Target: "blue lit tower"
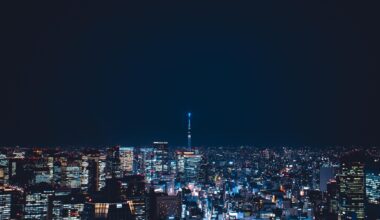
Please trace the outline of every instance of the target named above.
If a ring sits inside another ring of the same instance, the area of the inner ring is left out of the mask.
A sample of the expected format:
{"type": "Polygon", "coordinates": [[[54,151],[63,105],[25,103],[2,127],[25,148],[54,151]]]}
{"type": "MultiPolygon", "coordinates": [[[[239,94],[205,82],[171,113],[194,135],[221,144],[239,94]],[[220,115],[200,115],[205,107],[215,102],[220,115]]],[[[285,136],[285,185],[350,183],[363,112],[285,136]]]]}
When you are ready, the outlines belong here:
{"type": "Polygon", "coordinates": [[[188,112],[187,117],[188,115],[188,129],[187,134],[188,146],[190,149],[191,145],[191,112],[188,112]]]}

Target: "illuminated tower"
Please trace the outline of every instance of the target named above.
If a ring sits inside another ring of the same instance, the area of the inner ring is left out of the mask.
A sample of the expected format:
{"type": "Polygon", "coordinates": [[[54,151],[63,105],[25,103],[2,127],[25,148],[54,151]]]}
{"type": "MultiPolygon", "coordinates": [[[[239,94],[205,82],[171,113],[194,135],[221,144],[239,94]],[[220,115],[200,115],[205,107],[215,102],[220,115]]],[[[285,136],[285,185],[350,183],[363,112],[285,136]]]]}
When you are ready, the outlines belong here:
{"type": "Polygon", "coordinates": [[[352,154],[346,156],[342,158],[341,168],[341,172],[338,176],[338,184],[339,202],[341,213],[344,219],[365,219],[365,186],[364,163],[364,157],[360,154],[352,154]]]}
{"type": "Polygon", "coordinates": [[[191,146],[191,112],[188,112],[187,117],[188,115],[188,130],[187,134],[188,144],[189,149],[191,146]]]}
{"type": "Polygon", "coordinates": [[[124,175],[130,175],[133,173],[134,157],[134,148],[132,147],[121,147],[119,148],[120,160],[121,170],[122,170],[124,175]]]}

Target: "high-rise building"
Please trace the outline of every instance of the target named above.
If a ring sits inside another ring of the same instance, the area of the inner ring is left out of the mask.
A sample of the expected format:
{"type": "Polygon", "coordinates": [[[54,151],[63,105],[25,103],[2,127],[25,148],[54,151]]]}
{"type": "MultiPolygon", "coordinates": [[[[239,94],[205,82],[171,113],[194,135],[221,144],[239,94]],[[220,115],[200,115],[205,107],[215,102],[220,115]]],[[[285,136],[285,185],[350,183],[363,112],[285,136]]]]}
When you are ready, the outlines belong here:
{"type": "Polygon", "coordinates": [[[89,185],[91,185],[91,190],[99,191],[100,190],[105,187],[106,174],[107,176],[106,169],[106,155],[102,154],[101,154],[97,151],[89,151],[91,152],[86,152],[85,155],[82,155],[81,164],[81,173],[80,177],[81,187],[82,191],[88,191],[89,185]]]}
{"type": "Polygon", "coordinates": [[[341,171],[338,177],[339,197],[339,201],[340,213],[344,218],[348,218],[365,219],[365,186],[364,163],[361,159],[361,155],[357,153],[353,153],[342,158],[341,165],[341,171]]]}
{"type": "Polygon", "coordinates": [[[82,191],[86,191],[88,190],[89,172],[88,167],[89,163],[88,161],[88,157],[87,155],[83,155],[82,157],[81,164],[81,189],[82,191]]]}
{"type": "Polygon", "coordinates": [[[32,192],[28,193],[26,196],[25,212],[24,219],[50,219],[51,217],[51,210],[52,212],[51,201],[53,194],[54,196],[54,191],[42,190],[44,191],[32,192]]]}
{"type": "Polygon", "coordinates": [[[163,175],[168,175],[169,173],[169,155],[168,142],[154,142],[153,144],[155,153],[154,154],[155,158],[154,167],[155,172],[158,177],[160,177],[163,175]]]}
{"type": "Polygon", "coordinates": [[[181,199],[180,195],[174,196],[168,196],[167,194],[163,193],[157,193],[151,192],[149,198],[150,201],[149,206],[149,215],[151,220],[170,219],[176,219],[174,220],[180,219],[181,215],[181,199]]]}
{"type": "Polygon", "coordinates": [[[326,192],[327,200],[327,212],[329,216],[332,216],[335,217],[330,219],[336,219],[338,212],[338,203],[337,194],[338,188],[337,183],[335,179],[331,179],[327,184],[327,194],[326,192]]]}
{"type": "Polygon", "coordinates": [[[98,186],[99,190],[103,189],[105,187],[106,181],[106,171],[105,173],[106,167],[106,157],[105,155],[101,155],[100,154],[98,163],[99,177],[98,186]]]}
{"type": "Polygon", "coordinates": [[[0,192],[0,219],[10,219],[11,217],[11,194],[7,193],[3,193],[5,192],[2,190],[0,192]]]}
{"type": "Polygon", "coordinates": [[[67,164],[67,160],[66,157],[62,156],[61,156],[54,158],[53,171],[53,182],[56,184],[61,185],[65,185],[65,168],[67,164]]]}
{"type": "Polygon", "coordinates": [[[327,184],[331,179],[335,179],[335,176],[337,172],[337,168],[334,166],[326,164],[325,164],[321,166],[320,171],[320,179],[319,177],[320,182],[319,187],[321,191],[326,192],[327,190],[327,184]]]}
{"type": "Polygon", "coordinates": [[[62,169],[64,169],[63,172],[65,177],[64,182],[64,186],[66,186],[68,188],[81,188],[81,161],[79,160],[72,160],[68,161],[66,166],[62,169]]]}
{"type": "Polygon", "coordinates": [[[49,156],[48,158],[47,156],[47,166],[49,178],[50,181],[53,181],[54,175],[54,158],[53,156],[49,156]]]}
{"type": "Polygon", "coordinates": [[[191,151],[178,150],[176,151],[177,171],[178,175],[186,182],[192,182],[197,181],[197,180],[199,176],[199,172],[202,160],[202,155],[193,150],[191,151]]]}
{"type": "Polygon", "coordinates": [[[131,176],[128,176],[124,178],[123,177],[122,184],[124,189],[123,190],[123,194],[125,194],[132,214],[135,220],[145,220],[146,218],[146,204],[145,200],[146,196],[145,191],[145,185],[144,176],[140,175],[135,175],[131,176]]]}
{"type": "Polygon", "coordinates": [[[131,211],[128,203],[122,202],[118,203],[98,202],[90,202],[92,203],[87,202],[84,207],[84,210],[82,216],[81,214],[81,219],[88,220],[96,219],[129,220],[133,219],[135,218],[131,215],[131,211]]]}
{"type": "Polygon", "coordinates": [[[376,174],[372,172],[373,173],[367,173],[366,176],[366,189],[367,199],[369,203],[376,204],[380,204],[380,174],[378,173],[376,174]]]}
{"type": "Polygon", "coordinates": [[[139,149],[138,158],[138,174],[143,174],[145,177],[145,179],[148,183],[153,180],[156,176],[154,167],[155,163],[155,153],[154,148],[148,147],[144,147],[139,149]]]}
{"type": "Polygon", "coordinates": [[[24,207],[24,192],[22,188],[15,187],[11,186],[6,186],[8,187],[1,186],[0,189],[0,220],[11,219],[21,219],[24,207]]]}
{"type": "Polygon", "coordinates": [[[61,191],[56,191],[54,196],[53,196],[51,204],[52,204],[52,219],[55,220],[65,219],[76,220],[80,220],[82,212],[83,212],[85,200],[85,195],[81,194],[73,194],[68,190],[65,190],[61,191]]]}
{"type": "Polygon", "coordinates": [[[120,161],[120,157],[119,146],[115,146],[117,147],[114,147],[107,149],[106,164],[105,172],[106,174],[106,178],[117,177],[117,178],[121,178],[123,175],[123,173],[121,169],[120,161]]]}
{"type": "Polygon", "coordinates": [[[132,147],[120,147],[119,150],[120,164],[123,175],[132,175],[133,173],[134,155],[134,148],[132,147]]]}
{"type": "Polygon", "coordinates": [[[88,162],[88,192],[95,192],[100,190],[99,187],[99,161],[94,158],[90,158],[88,162]]]}
{"type": "Polygon", "coordinates": [[[107,219],[128,220],[133,219],[133,214],[132,216],[129,204],[124,204],[118,203],[120,204],[109,204],[108,210],[108,214],[107,219]]]}
{"type": "Polygon", "coordinates": [[[51,183],[52,181],[52,177],[53,177],[50,172],[49,167],[47,167],[47,164],[41,165],[43,166],[37,166],[41,164],[36,164],[33,170],[34,172],[34,181],[32,181],[36,184],[44,182],[47,183],[51,183]]]}
{"type": "Polygon", "coordinates": [[[0,154],[0,185],[7,185],[9,182],[9,161],[5,154],[0,154]]]}

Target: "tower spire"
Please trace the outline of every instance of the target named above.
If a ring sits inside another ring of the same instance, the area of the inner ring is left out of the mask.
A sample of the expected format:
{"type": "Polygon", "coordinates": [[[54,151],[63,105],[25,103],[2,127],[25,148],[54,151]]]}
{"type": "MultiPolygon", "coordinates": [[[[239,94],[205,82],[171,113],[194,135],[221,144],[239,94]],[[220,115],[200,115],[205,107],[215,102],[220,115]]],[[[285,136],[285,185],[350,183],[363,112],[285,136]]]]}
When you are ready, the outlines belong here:
{"type": "Polygon", "coordinates": [[[187,142],[188,148],[191,148],[191,112],[188,112],[187,116],[188,118],[188,125],[187,138],[187,142]]]}

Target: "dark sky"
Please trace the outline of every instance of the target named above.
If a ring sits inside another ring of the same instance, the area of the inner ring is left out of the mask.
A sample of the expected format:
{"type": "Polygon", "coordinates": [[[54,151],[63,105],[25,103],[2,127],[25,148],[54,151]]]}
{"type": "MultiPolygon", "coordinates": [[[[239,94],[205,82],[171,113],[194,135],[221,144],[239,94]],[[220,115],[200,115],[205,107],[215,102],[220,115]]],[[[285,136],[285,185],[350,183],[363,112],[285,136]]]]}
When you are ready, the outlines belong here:
{"type": "Polygon", "coordinates": [[[161,3],[116,3],[92,4],[64,1],[65,4],[29,2],[3,6],[1,16],[1,50],[2,56],[0,68],[0,145],[121,144],[141,145],[156,140],[166,140],[175,145],[186,145],[186,111],[193,111],[193,141],[194,145],[245,144],[268,145],[332,145],[347,144],[380,145],[380,75],[380,21],[379,4],[375,1],[335,2],[287,1],[252,3],[213,1],[165,1],[161,3]]]}

